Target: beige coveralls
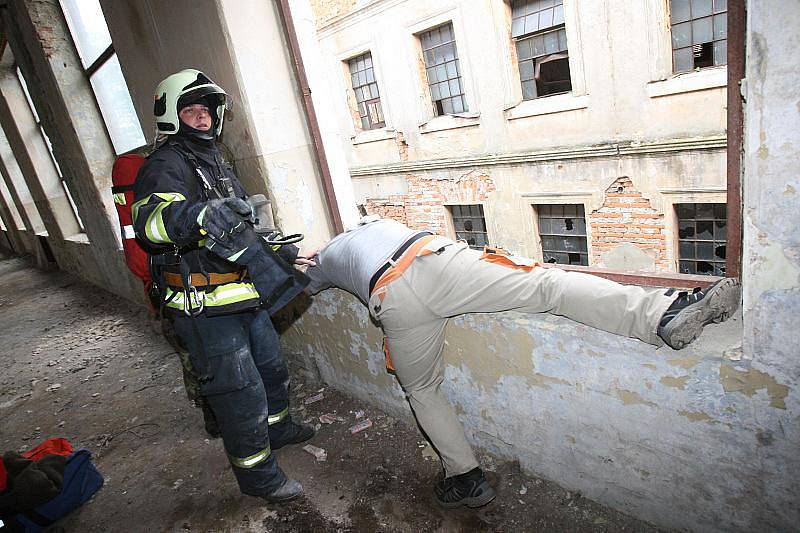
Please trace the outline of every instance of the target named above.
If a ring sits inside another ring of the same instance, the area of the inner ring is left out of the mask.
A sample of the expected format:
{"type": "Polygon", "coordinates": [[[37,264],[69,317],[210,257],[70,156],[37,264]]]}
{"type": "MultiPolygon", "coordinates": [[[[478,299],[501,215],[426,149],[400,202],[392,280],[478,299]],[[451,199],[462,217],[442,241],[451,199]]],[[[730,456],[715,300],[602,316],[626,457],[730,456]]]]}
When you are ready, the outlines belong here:
{"type": "Polygon", "coordinates": [[[416,242],[376,284],[369,301],[370,312],[382,325],[387,338],[390,356],[398,378],[408,394],[417,420],[440,454],[448,477],[466,472],[478,465],[452,407],[441,391],[444,369],[442,354],[447,319],[461,314],[513,310],[532,313],[550,312],[608,332],[640,339],[651,344],[663,344],[656,332],[660,319],[677,295],[666,296],[664,290],[646,290],[639,287],[622,285],[599,277],[552,268],[516,268],[512,262],[490,256],[444,237],[431,236],[416,242]]]}

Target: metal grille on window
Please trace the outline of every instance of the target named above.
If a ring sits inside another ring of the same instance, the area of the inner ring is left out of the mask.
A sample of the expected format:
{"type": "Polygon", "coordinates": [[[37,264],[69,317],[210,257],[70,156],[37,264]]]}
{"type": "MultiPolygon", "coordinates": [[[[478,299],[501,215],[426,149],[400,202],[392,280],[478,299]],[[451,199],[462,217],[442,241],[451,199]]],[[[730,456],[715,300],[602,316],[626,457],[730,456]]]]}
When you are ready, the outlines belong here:
{"type": "Polygon", "coordinates": [[[454,205],[449,207],[450,210],[457,239],[466,241],[470,247],[481,249],[488,244],[488,235],[486,229],[483,207],[482,205],[454,205]]]}
{"type": "Polygon", "coordinates": [[[516,45],[523,99],[527,100],[543,96],[568,92],[572,90],[569,66],[567,40],[564,25],[564,15],[563,0],[515,0],[512,5],[512,37],[516,40],[516,45]]]}
{"type": "Polygon", "coordinates": [[[544,262],[573,265],[588,265],[588,254],[586,234],[586,225],[583,205],[561,204],[557,205],[543,205],[537,206],[540,233],[543,257],[544,262]]]}
{"type": "Polygon", "coordinates": [[[459,113],[467,111],[467,107],[461,77],[460,68],[452,23],[448,23],[444,25],[422,33],[419,37],[421,42],[428,83],[436,114],[441,115],[459,113]]]}
{"type": "Polygon", "coordinates": [[[726,244],[726,225],[727,219],[726,204],[696,203],[676,204],[679,228],[679,269],[681,273],[725,276],[726,244]]]}
{"type": "Polygon", "coordinates": [[[351,77],[351,81],[357,104],[362,129],[366,130],[384,127],[385,123],[377,84],[375,79],[371,53],[367,52],[348,61],[351,77]]]}
{"type": "Polygon", "coordinates": [[[670,0],[670,11],[674,72],[686,72],[695,69],[723,65],[727,64],[727,0],[670,0]]]}

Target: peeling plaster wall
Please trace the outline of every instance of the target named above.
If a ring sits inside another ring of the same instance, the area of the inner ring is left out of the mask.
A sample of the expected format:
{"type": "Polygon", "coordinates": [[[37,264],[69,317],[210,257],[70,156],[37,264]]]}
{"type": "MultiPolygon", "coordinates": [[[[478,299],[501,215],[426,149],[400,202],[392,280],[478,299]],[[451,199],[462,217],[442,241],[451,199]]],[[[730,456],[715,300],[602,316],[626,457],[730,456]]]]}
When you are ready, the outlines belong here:
{"type": "Polygon", "coordinates": [[[747,394],[753,394],[751,384],[776,379],[780,385],[769,383],[776,394],[772,409],[754,406],[754,411],[766,428],[762,436],[766,444],[759,455],[764,470],[763,489],[771,504],[762,511],[763,522],[777,529],[796,529],[800,521],[800,490],[796,487],[800,474],[800,404],[798,396],[800,383],[800,229],[798,161],[800,157],[800,92],[798,88],[797,51],[800,46],[800,3],[763,0],[749,0],[748,5],[747,65],[744,91],[745,101],[743,208],[743,266],[745,323],[744,334],[744,356],[728,383],[747,394]]]}
{"type": "MultiPolygon", "coordinates": [[[[747,531],[760,529],[760,525],[789,528],[792,510],[787,499],[775,499],[776,473],[789,442],[790,422],[786,416],[797,402],[797,393],[787,388],[787,375],[744,369],[741,347],[741,315],[719,326],[710,326],[698,342],[679,352],[607,334],[556,316],[509,313],[464,316],[453,320],[446,331],[446,394],[454,404],[471,443],[502,459],[519,460],[524,468],[592,498],[666,527],[713,531],[724,530],[747,531]]],[[[311,308],[283,336],[286,348],[309,368],[316,368],[323,380],[411,421],[411,414],[395,379],[385,371],[380,331],[372,325],[364,305],[340,290],[330,290],[317,295],[311,308]]],[[[780,476],[787,483],[796,478],[780,476]]]]}

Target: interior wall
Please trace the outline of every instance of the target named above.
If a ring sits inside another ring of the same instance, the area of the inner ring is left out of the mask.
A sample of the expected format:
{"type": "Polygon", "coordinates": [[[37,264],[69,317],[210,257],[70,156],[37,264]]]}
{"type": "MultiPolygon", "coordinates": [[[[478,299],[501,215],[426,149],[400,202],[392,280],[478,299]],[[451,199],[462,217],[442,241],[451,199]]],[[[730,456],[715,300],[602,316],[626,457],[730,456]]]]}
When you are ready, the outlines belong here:
{"type": "Polygon", "coordinates": [[[800,3],[769,0],[748,0],[747,5],[746,77],[743,88],[745,101],[743,205],[743,265],[745,324],[744,333],[744,354],[739,370],[750,375],[779,376],[789,392],[784,410],[765,409],[756,402],[752,410],[764,427],[759,436],[758,457],[764,468],[763,483],[755,489],[770,503],[759,511],[759,522],[764,530],[792,530],[800,523],[800,492],[796,483],[800,476],[800,399],[797,391],[800,384],[800,259],[800,215],[798,208],[800,181],[796,165],[800,157],[800,89],[797,82],[797,51],[800,46],[800,3]]]}
{"type": "Polygon", "coordinates": [[[203,71],[232,96],[234,108],[224,126],[223,141],[233,152],[238,175],[250,193],[268,192],[272,199],[277,222],[286,233],[305,233],[307,246],[318,244],[329,238],[331,232],[311,144],[274,2],[210,1],[206,2],[141,0],[126,2],[102,0],[101,4],[141,123],[148,141],[152,141],[154,132],[152,105],[154,88],[165,76],[184,68],[196,68],[203,71]]]}

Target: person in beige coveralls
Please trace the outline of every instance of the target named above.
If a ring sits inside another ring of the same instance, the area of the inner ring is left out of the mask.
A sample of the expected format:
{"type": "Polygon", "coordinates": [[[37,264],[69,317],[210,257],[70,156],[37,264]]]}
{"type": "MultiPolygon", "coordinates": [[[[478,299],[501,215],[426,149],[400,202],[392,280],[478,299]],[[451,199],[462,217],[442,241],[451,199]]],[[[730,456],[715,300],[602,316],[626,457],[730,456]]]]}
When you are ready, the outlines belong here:
{"type": "Polygon", "coordinates": [[[440,389],[444,376],[443,351],[445,327],[449,318],[463,314],[514,310],[530,313],[550,312],[605,331],[679,349],[696,339],[706,324],[726,320],[739,306],[740,290],[737,280],[725,278],[705,289],[688,292],[627,286],[595,276],[538,266],[531,260],[509,256],[493,250],[473,250],[465,243],[410,229],[394,220],[376,220],[337,236],[312,257],[317,263],[306,272],[313,279],[307,290],[313,294],[333,285],[352,293],[364,302],[385,333],[392,366],[407,395],[416,418],[441,457],[446,476],[435,487],[437,499],[445,507],[486,505],[495,497],[469,445],[453,409],[440,389]]]}

